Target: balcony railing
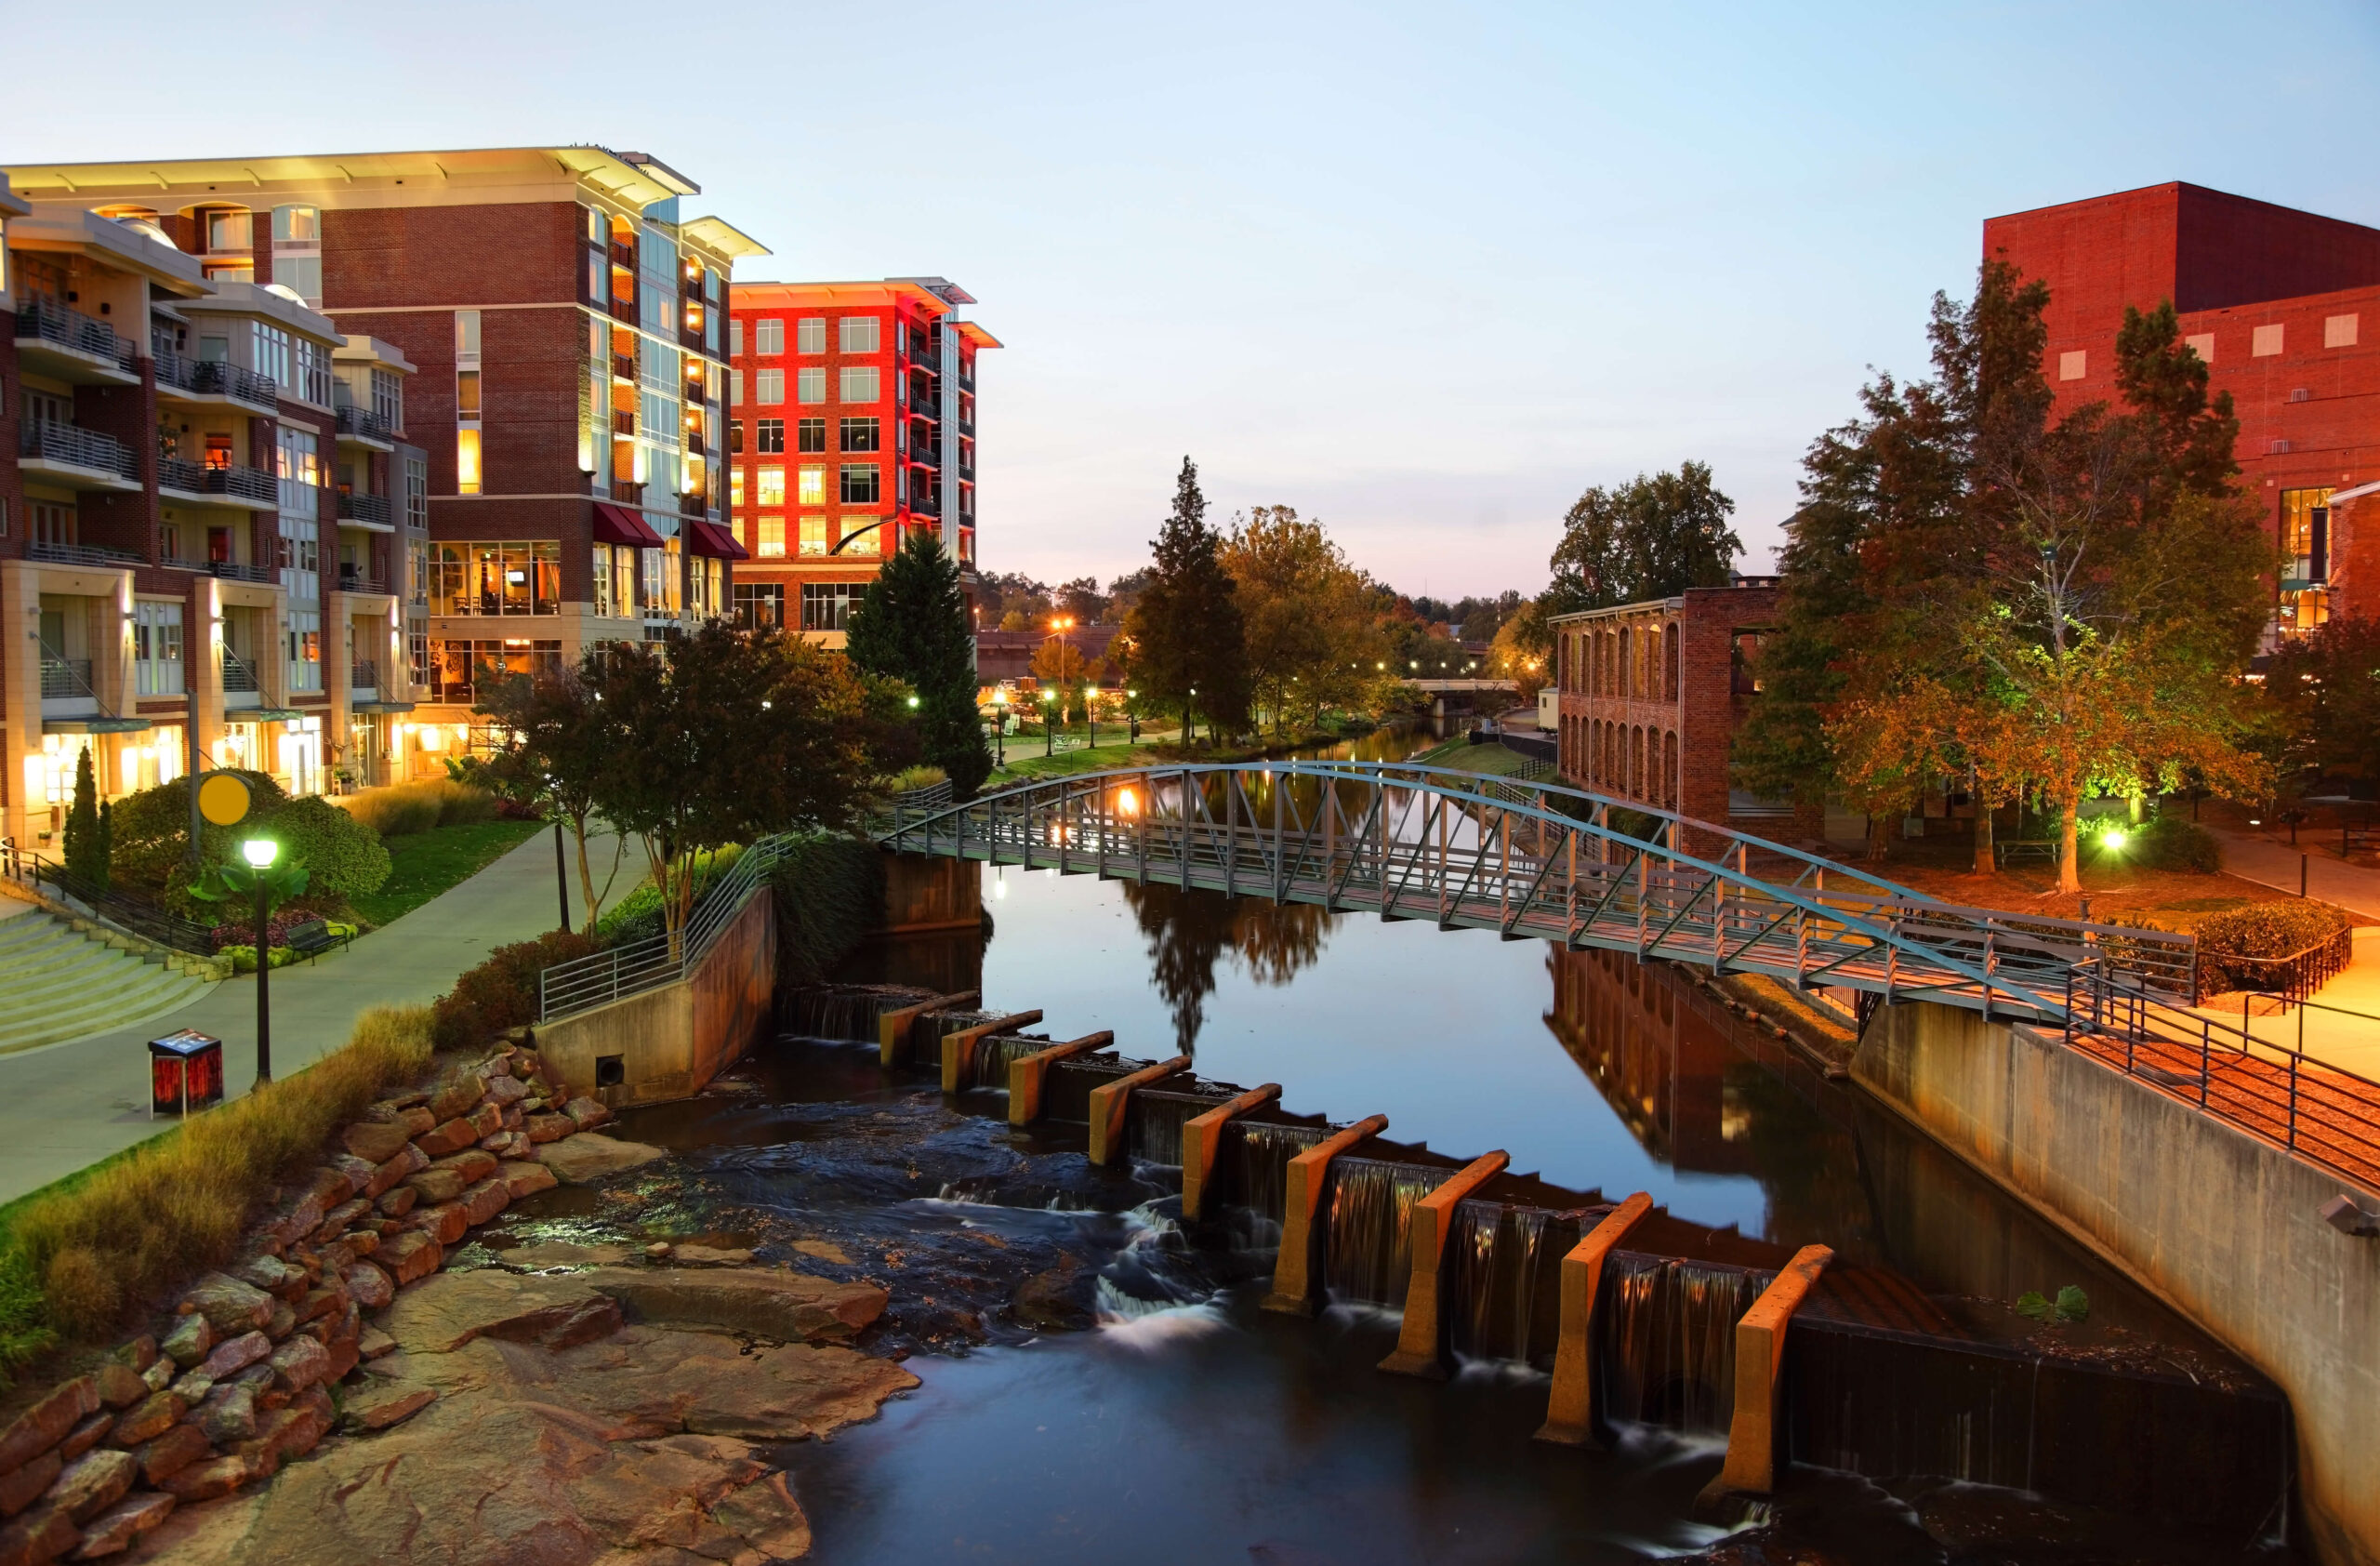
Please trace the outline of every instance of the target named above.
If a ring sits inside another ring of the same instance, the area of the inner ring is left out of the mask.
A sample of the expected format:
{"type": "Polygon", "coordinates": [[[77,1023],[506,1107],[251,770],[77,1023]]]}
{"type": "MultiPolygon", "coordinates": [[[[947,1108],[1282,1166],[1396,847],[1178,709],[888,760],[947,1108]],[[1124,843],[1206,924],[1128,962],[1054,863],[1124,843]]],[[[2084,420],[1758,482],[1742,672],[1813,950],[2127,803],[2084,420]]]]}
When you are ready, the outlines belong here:
{"type": "Polygon", "coordinates": [[[273,378],[222,362],[192,360],[169,351],[161,351],[154,353],[159,385],[175,387],[195,395],[224,395],[268,409],[276,407],[279,389],[273,378]]]}
{"type": "Polygon", "coordinates": [[[44,298],[33,298],[17,311],[16,336],[19,342],[36,341],[109,360],[124,374],[137,374],[136,344],[117,333],[108,323],[44,298]]]}
{"type": "Polygon", "coordinates": [[[392,511],[390,498],[383,496],[341,492],[337,494],[337,513],[338,520],[392,526],[392,511]]]}
{"type": "Polygon", "coordinates": [[[363,594],[380,595],[386,593],[386,586],[377,577],[350,567],[341,566],[337,585],[340,591],[363,594]]]}
{"type": "Polygon", "coordinates": [[[256,670],[228,646],[220,648],[221,669],[221,689],[228,694],[258,694],[260,690],[260,684],[256,670]]]}
{"type": "Polygon", "coordinates": [[[336,408],[337,433],[386,443],[394,444],[397,432],[384,418],[368,409],[354,405],[336,408]]]}
{"type": "Polygon", "coordinates": [[[358,660],[352,663],[350,669],[350,689],[377,691],[378,686],[378,673],[377,662],[358,660]]]}
{"type": "Polygon", "coordinates": [[[138,484],[139,478],[137,460],[132,451],[111,436],[66,423],[39,419],[27,421],[21,428],[20,447],[22,458],[52,461],[105,473],[138,484]]]}
{"type": "Polygon", "coordinates": [[[193,495],[240,498],[266,504],[278,504],[279,484],[272,475],[252,468],[233,466],[208,466],[176,458],[160,458],[159,478],[160,486],[193,495]]]}
{"type": "Polygon", "coordinates": [[[637,378],[636,359],[633,354],[615,353],[611,357],[614,378],[633,382],[637,378]]]}
{"type": "Polygon", "coordinates": [[[46,649],[41,659],[41,695],[44,699],[85,697],[97,699],[91,684],[92,661],[88,659],[70,659],[50,656],[46,649]]]}
{"type": "Polygon", "coordinates": [[[270,585],[274,578],[271,568],[260,565],[227,561],[209,561],[205,567],[216,578],[270,585]]]}

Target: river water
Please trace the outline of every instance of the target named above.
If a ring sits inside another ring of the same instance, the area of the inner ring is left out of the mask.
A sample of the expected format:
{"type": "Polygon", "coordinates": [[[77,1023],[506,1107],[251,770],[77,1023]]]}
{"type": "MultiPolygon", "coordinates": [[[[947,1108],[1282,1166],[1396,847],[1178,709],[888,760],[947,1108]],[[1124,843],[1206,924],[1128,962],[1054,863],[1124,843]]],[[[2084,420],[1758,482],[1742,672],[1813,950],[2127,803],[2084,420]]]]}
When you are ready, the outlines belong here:
{"type": "MultiPolygon", "coordinates": [[[[1708,1550],[1726,1560],[2043,1562],[2244,1559],[2239,1543],[2177,1536],[1971,1486],[1898,1485],[1805,1473],[1766,1526],[1732,1535],[1692,1506],[1719,1462],[1716,1440],[1637,1429],[1608,1455],[1535,1444],[1547,1382],[1522,1365],[1470,1365],[1446,1385],[1380,1374],[1395,1320],[1379,1310],[1335,1307],[1312,1322],[1260,1312],[1268,1235],[1192,1244],[1177,1229],[1172,1171],[1088,1167],[1078,1128],[1012,1133],[993,1095],[949,1104],[924,1072],[883,1074],[861,1045],[782,1039],[694,1102],[628,1113],[624,1134],[680,1148],[675,1174],[643,1197],[641,1233],[706,1232],[893,1291],[877,1351],[906,1354],[925,1385],[871,1425],[784,1452],[825,1562],[1266,1563],[1270,1566],[1634,1560],[1708,1550]]],[[[1613,1197],[1642,1189],[1680,1217],[1898,1271],[1970,1318],[2011,1320],[2002,1301],[2076,1284],[2092,1299],[2092,1329],[2198,1356],[2214,1346],[1887,1115],[1665,970],[1471,932],[1054,874],[985,870],[989,942],[886,943],[854,958],[849,979],[937,982],[978,963],[986,1007],[1043,1010],[1052,1038],[1112,1029],[1122,1055],[1152,1059],[1186,1051],[1207,1079],[1283,1084],[1285,1108],[1342,1121],[1385,1112],[1393,1137],[1465,1158],[1501,1148],[1517,1170],[1613,1197]]],[[[1367,746],[1382,760],[1412,745],[1391,736],[1367,746]]]]}

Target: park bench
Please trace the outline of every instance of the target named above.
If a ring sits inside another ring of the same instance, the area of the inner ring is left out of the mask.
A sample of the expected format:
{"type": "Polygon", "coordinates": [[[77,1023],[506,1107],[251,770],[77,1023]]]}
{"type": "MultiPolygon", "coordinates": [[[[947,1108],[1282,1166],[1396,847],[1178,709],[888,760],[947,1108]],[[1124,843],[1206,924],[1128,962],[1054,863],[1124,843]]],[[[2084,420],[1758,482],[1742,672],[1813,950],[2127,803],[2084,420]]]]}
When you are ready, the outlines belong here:
{"type": "Polygon", "coordinates": [[[2012,860],[2029,857],[2040,857],[2056,866],[2061,856],[2059,841],[2052,839],[2030,840],[2019,839],[2012,840],[1996,840],[1993,845],[1996,865],[2003,870],[2012,860]]]}
{"type": "Polygon", "coordinates": [[[325,921],[316,919],[292,927],[287,934],[286,944],[293,952],[306,957],[310,962],[326,950],[348,946],[350,937],[344,933],[333,930],[325,921]]]}

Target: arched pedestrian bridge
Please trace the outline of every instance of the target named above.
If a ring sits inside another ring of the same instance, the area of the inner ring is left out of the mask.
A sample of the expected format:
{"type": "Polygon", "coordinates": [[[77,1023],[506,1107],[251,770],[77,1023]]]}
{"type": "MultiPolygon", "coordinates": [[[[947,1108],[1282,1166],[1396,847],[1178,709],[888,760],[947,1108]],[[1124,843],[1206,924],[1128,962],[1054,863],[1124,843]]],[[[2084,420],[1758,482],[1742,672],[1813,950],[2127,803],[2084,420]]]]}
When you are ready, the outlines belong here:
{"type": "Polygon", "coordinates": [[[963,803],[896,809],[875,835],[897,851],[1200,888],[1473,928],[1769,976],[1798,988],[1835,986],[1889,1000],[1923,999],[2003,1015],[2065,1020],[2078,966],[2150,998],[2190,1002],[2195,944],[2186,936],[1946,905],[1858,869],[1724,827],[1579,790],[1408,763],[1279,761],[1116,770],[1016,787],[963,803]]]}

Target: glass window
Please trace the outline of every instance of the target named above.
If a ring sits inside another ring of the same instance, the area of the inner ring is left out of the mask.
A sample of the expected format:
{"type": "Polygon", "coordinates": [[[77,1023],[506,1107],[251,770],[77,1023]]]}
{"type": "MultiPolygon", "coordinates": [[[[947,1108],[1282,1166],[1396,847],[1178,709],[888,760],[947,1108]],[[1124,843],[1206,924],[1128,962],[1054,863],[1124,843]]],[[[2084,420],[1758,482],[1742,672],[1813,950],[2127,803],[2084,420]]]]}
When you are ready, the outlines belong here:
{"type": "Polygon", "coordinates": [[[756,429],[757,451],[762,454],[782,454],[785,450],[785,421],[781,418],[759,419],[756,429]]]}
{"type": "Polygon", "coordinates": [[[800,520],[800,552],[802,556],[824,557],[829,552],[828,519],[822,513],[804,513],[800,520]]]}
{"type": "Polygon", "coordinates": [[[135,630],[138,694],[142,697],[180,695],[183,691],[183,605],[179,604],[142,602],[137,604],[135,630]]]}
{"type": "Polygon", "coordinates": [[[785,522],[783,516],[760,517],[758,522],[756,555],[760,558],[782,558],[786,552],[786,536],[785,522]]]}
{"type": "Polygon", "coordinates": [[[257,373],[273,380],[278,387],[293,386],[290,350],[290,336],[285,330],[258,322],[251,322],[252,366],[257,373]]]}
{"type": "Polygon", "coordinates": [[[851,417],[840,419],[841,450],[845,452],[874,452],[879,449],[879,420],[875,417],[851,417]]]}
{"type": "Polygon", "coordinates": [[[743,371],[732,369],[729,373],[729,402],[731,405],[742,405],[745,402],[743,371]]]}
{"type": "Polygon", "coordinates": [[[764,355],[778,355],[784,352],[784,324],[781,318],[757,319],[754,324],[754,352],[764,355]]]}
{"type": "Polygon", "coordinates": [[[840,497],[842,503],[847,505],[878,503],[879,499],[879,468],[876,463],[862,464],[843,464],[840,470],[840,497]]]}
{"type": "Polygon", "coordinates": [[[822,403],[826,400],[826,372],[824,367],[802,367],[798,373],[798,399],[801,404],[812,405],[822,403]]]}
{"type": "Polygon", "coordinates": [[[804,465],[799,471],[799,503],[805,506],[820,506],[826,504],[824,475],[826,471],[823,466],[804,465]]]}
{"type": "Polygon", "coordinates": [[[743,324],[741,320],[733,320],[730,324],[730,356],[741,355],[744,351],[744,339],[743,324]]]}
{"type": "MultiPolygon", "coordinates": [[[[782,507],[786,501],[785,469],[781,466],[763,466],[757,470],[757,503],[763,507],[782,507]]],[[[804,482],[805,487],[810,481],[805,477],[804,482]]],[[[813,471],[804,469],[805,475],[813,471]]]]}
{"type": "Polygon", "coordinates": [[[744,426],[741,420],[731,420],[729,426],[730,436],[729,446],[729,455],[741,455],[744,451],[744,426]]]}
{"type": "Polygon", "coordinates": [[[745,494],[744,471],[741,467],[731,467],[730,473],[731,507],[740,508],[744,505],[745,494]]]}
{"type": "Polygon", "coordinates": [[[475,428],[459,428],[456,432],[456,472],[457,493],[469,495],[479,494],[482,488],[481,431],[475,428]]]}
{"type": "Polygon", "coordinates": [[[879,351],[879,322],[875,316],[846,316],[840,321],[840,348],[841,352],[848,354],[874,353],[879,351]]]}
{"type": "Polygon", "coordinates": [[[865,591],[865,584],[830,583],[804,583],[801,588],[802,630],[806,631],[840,631],[845,630],[850,610],[854,600],[865,591]]]}
{"type": "Polygon", "coordinates": [[[475,309],[456,311],[456,350],[458,362],[475,362],[481,354],[481,312],[475,309]]]}
{"type": "Polygon", "coordinates": [[[253,246],[252,215],[245,211],[215,211],[206,214],[207,250],[212,253],[250,250],[253,246]]]}
{"type": "Polygon", "coordinates": [[[319,305],[323,298],[322,280],[322,259],[319,254],[288,254],[276,251],[273,261],[273,281],[298,294],[311,306],[319,305]]]}
{"type": "Polygon", "coordinates": [[[847,525],[838,551],[842,555],[868,558],[878,556],[880,547],[880,540],[885,530],[881,518],[856,516],[844,519],[847,525]]]}
{"type": "Polygon", "coordinates": [[[881,396],[881,377],[879,369],[874,366],[843,366],[840,372],[840,401],[848,404],[868,404],[879,401],[881,396]]]}
{"type": "Polygon", "coordinates": [[[826,450],[826,421],[823,418],[805,418],[799,420],[798,434],[799,440],[798,450],[802,453],[823,453],[826,450]]]}
{"type": "MultiPolygon", "coordinates": [[[[784,391],[785,376],[781,369],[763,369],[755,373],[756,402],[763,405],[780,405],[785,401],[784,391]]],[[[804,371],[806,377],[812,372],[804,371]]]]}
{"type": "Polygon", "coordinates": [[[800,319],[797,329],[797,352],[802,354],[817,354],[826,352],[826,321],[823,316],[800,319]]]}

